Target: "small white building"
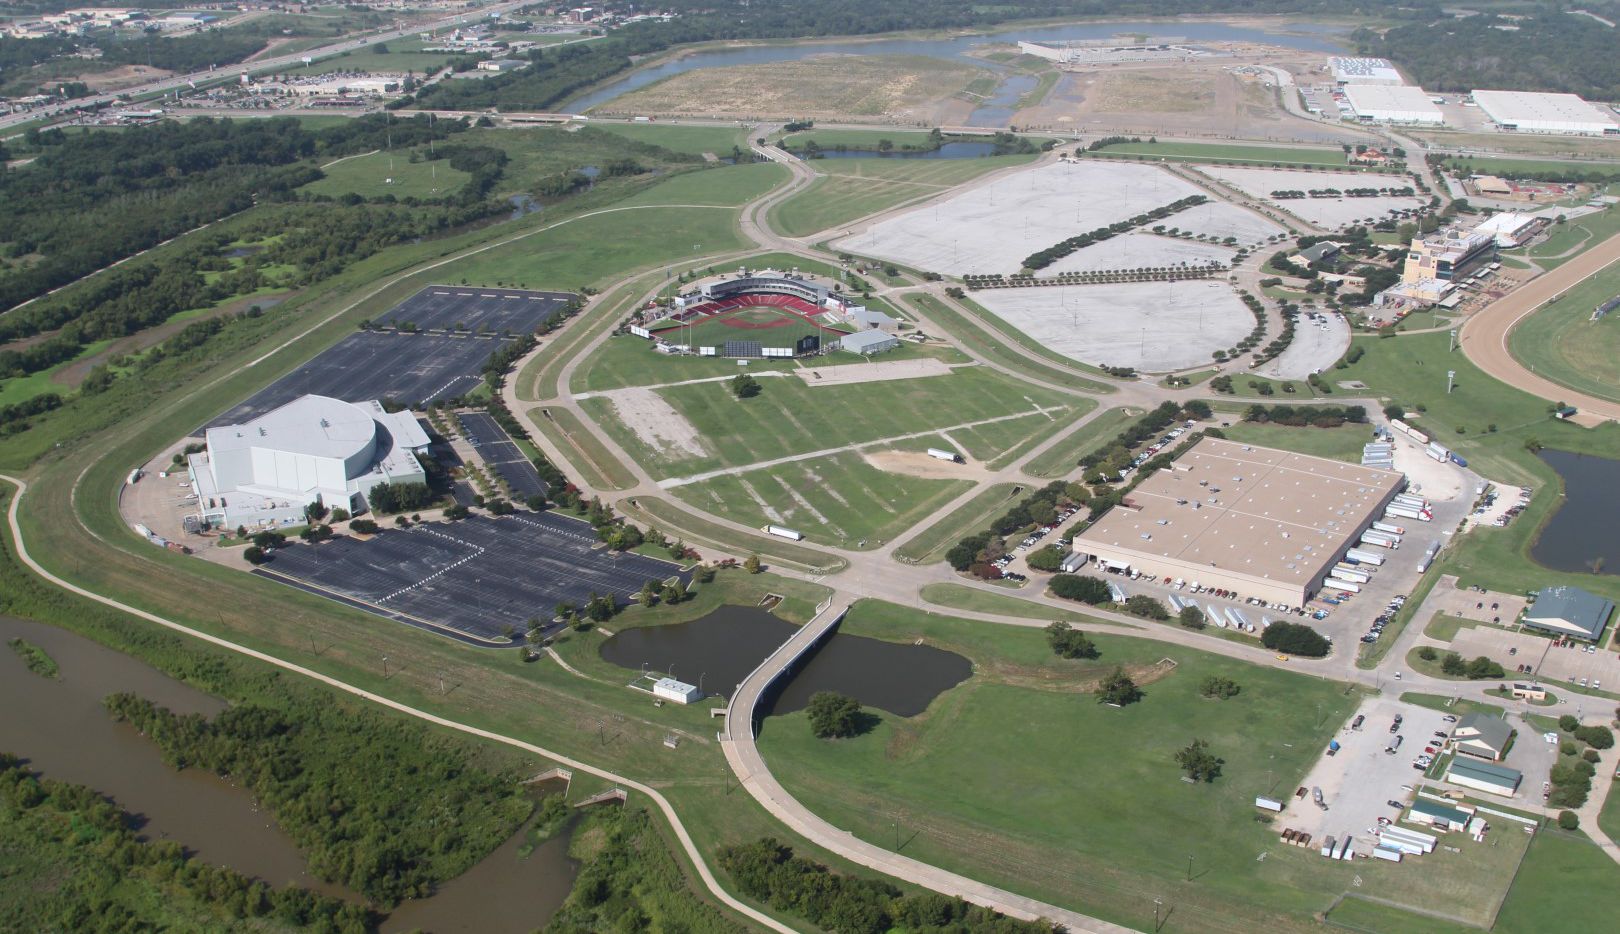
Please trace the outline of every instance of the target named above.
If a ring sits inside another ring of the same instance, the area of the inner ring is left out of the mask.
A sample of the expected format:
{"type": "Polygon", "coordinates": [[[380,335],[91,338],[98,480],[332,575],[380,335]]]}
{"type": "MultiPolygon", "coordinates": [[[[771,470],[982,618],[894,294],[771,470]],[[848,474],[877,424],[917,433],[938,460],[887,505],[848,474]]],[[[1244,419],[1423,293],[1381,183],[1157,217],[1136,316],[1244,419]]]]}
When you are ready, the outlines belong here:
{"type": "Polygon", "coordinates": [[[878,330],[865,330],[842,336],[839,340],[839,349],[868,356],[894,349],[899,346],[899,338],[878,330]]]}
{"type": "Polygon", "coordinates": [[[698,687],[669,677],[657,679],[653,687],[653,694],[660,699],[682,704],[690,704],[702,700],[703,695],[698,687]]]}
{"type": "Polygon", "coordinates": [[[364,495],[379,483],[423,483],[427,477],[417,455],[425,452],[431,440],[410,412],[388,413],[377,400],[354,404],[324,396],[306,395],[246,423],[207,429],[204,452],[189,456],[188,473],[198,500],[198,515],[204,525],[232,527],[300,522],[306,506],[317,501],[357,513],[365,509],[364,495]]]}

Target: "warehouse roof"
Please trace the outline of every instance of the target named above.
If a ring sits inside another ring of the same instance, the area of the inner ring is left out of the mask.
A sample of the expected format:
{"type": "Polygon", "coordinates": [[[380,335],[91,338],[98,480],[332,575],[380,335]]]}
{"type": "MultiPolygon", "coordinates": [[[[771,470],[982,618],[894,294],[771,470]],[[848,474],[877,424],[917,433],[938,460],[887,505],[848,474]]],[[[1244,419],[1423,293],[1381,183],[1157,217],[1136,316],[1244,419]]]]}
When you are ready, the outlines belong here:
{"type": "Polygon", "coordinates": [[[1398,71],[1387,59],[1356,57],[1331,57],[1329,61],[1329,66],[1335,78],[1342,82],[1371,81],[1404,83],[1398,71]]]}
{"type": "Polygon", "coordinates": [[[1075,540],[1077,551],[1089,543],[1291,585],[1305,585],[1331,561],[1404,480],[1400,473],[1205,437],[1169,467],[1147,478],[1122,505],[1114,508],[1075,540]]]}
{"type": "Polygon", "coordinates": [[[1460,741],[1477,742],[1487,746],[1499,754],[1506,749],[1512,734],[1512,727],[1508,722],[1498,717],[1476,711],[1463,715],[1453,732],[1453,737],[1460,741]]]}
{"type": "Polygon", "coordinates": [[[1411,805],[1411,811],[1416,814],[1421,814],[1431,818],[1438,818],[1460,826],[1466,825],[1470,817],[1468,813],[1422,798],[1416,798],[1411,805]]]}
{"type": "Polygon", "coordinates": [[[1524,619],[1527,624],[1555,628],[1560,631],[1581,634],[1594,641],[1599,637],[1614,607],[1613,602],[1577,587],[1568,585],[1544,588],[1539,592],[1535,603],[1525,610],[1524,619]]]}
{"type": "Polygon", "coordinates": [[[1562,123],[1616,125],[1615,119],[1598,107],[1573,94],[1517,91],[1477,90],[1472,93],[1475,101],[1496,123],[1513,124],[1562,123]]]}
{"type": "Polygon", "coordinates": [[[1422,88],[1400,85],[1349,84],[1344,89],[1344,93],[1357,113],[1375,119],[1382,115],[1390,115],[1398,118],[1441,122],[1442,114],[1422,88]]]}

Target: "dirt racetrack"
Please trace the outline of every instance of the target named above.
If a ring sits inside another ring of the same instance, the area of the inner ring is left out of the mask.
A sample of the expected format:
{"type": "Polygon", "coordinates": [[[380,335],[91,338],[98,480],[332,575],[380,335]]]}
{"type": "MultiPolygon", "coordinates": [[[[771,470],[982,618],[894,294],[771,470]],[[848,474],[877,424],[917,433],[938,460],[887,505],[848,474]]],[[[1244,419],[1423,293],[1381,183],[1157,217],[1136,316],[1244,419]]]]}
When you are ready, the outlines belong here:
{"type": "Polygon", "coordinates": [[[1490,376],[1549,401],[1563,401],[1589,414],[1598,415],[1609,420],[1620,420],[1620,404],[1581,393],[1532,372],[1513,357],[1508,347],[1509,333],[1523,320],[1549,300],[1620,260],[1620,235],[1616,235],[1544,275],[1534,279],[1473,315],[1461,329],[1461,346],[1468,358],[1490,376]]]}

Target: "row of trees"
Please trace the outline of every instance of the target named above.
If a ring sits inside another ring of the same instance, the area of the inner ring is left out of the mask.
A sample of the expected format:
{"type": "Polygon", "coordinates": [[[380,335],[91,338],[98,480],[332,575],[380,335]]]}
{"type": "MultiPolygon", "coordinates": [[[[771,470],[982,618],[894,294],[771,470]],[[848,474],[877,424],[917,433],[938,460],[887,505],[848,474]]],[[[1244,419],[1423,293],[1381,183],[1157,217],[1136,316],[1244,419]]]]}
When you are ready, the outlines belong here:
{"type": "Polygon", "coordinates": [[[1208,198],[1202,195],[1191,195],[1171,203],[1094,230],[1071,237],[1025,258],[1021,265],[1027,270],[1040,270],[1056,261],[1093,244],[1162,219],[1181,211],[1207,202],[1208,198]]]}
{"type": "Polygon", "coordinates": [[[1345,406],[1327,405],[1293,406],[1282,404],[1268,406],[1256,403],[1244,410],[1243,420],[1248,422],[1267,423],[1296,427],[1312,426],[1327,428],[1339,427],[1347,423],[1364,424],[1367,420],[1366,407],[1359,405],[1345,406]]]}

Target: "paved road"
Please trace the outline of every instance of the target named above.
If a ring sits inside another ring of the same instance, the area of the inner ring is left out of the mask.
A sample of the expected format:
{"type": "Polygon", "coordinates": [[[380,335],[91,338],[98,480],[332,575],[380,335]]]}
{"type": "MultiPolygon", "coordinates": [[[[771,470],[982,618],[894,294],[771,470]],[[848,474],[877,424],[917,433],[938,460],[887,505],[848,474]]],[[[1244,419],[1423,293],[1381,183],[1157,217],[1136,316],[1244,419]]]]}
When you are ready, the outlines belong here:
{"type": "Polygon", "coordinates": [[[39,564],[30,554],[19,521],[18,511],[28,485],[18,478],[0,474],[0,480],[17,488],[7,511],[8,531],[19,559],[33,572],[57,587],[181,634],[282,669],[434,725],[517,748],[567,767],[610,781],[644,795],[654,801],[675,832],[678,843],[697,870],[702,883],[717,900],[768,930],[794,934],[794,929],[736,899],[720,885],[671,803],[657,790],[629,778],[515,738],[455,721],[402,703],[313,670],[87,590],[57,576],[39,564]]]}
{"type": "Polygon", "coordinates": [[[1509,347],[1511,333],[1525,318],[1557,296],[1620,261],[1620,235],[1616,235],[1553,270],[1535,278],[1477,312],[1462,326],[1460,334],[1461,348],[1469,360],[1493,378],[1550,401],[1564,401],[1585,412],[1611,420],[1620,420],[1620,403],[1587,395],[1534,373],[1513,357],[1509,347]]]}

